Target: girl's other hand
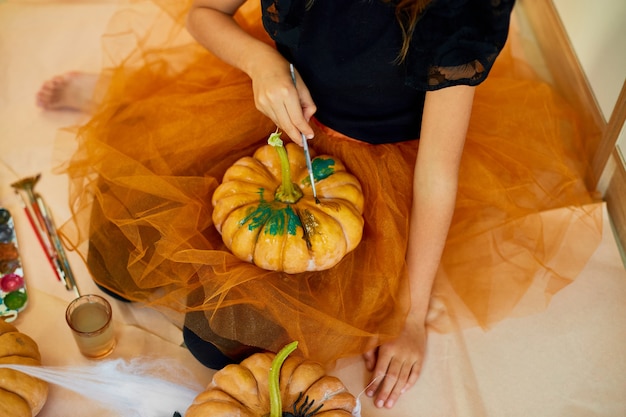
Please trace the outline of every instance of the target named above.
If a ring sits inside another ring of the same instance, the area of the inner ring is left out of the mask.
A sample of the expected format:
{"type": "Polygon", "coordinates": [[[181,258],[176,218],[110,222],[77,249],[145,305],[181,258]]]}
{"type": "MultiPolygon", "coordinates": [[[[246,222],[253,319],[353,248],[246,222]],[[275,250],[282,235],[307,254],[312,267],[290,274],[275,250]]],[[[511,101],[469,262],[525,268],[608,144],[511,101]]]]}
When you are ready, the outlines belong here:
{"type": "Polygon", "coordinates": [[[421,371],[426,342],[425,321],[408,317],[402,332],[398,338],[364,354],[366,368],[373,373],[373,381],[365,393],[370,397],[374,397],[374,405],[379,408],[391,408],[395,405],[399,397],[415,384],[421,371]]]}

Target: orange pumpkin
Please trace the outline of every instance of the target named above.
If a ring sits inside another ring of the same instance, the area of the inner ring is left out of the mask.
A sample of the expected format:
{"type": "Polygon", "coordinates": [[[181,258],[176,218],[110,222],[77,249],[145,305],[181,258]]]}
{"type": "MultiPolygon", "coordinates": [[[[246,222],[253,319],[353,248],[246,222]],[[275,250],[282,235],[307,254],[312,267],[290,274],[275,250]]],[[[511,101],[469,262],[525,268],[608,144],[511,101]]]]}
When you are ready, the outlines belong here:
{"type": "Polygon", "coordinates": [[[245,261],[253,263],[264,269],[294,273],[324,270],[336,265],[346,254],[356,248],[362,237],[364,221],[362,216],[364,201],[361,186],[358,180],[346,170],[342,162],[332,156],[322,155],[313,158],[312,165],[318,199],[313,196],[310,178],[302,148],[290,142],[285,148],[276,132],[269,139],[270,144],[259,148],[252,157],[241,158],[225,172],[223,180],[213,195],[213,221],[225,244],[234,255],[245,261]]]}
{"type": "MultiPolygon", "coordinates": [[[[6,368],[0,368],[0,416],[23,417],[33,417],[37,415],[47,400],[48,386],[46,382],[20,372],[6,368]]],[[[0,319],[0,364],[10,364],[36,366],[41,366],[41,357],[36,342],[26,335],[21,333],[12,325],[0,319]]]]}
{"type": "Polygon", "coordinates": [[[338,378],[327,375],[320,364],[300,358],[286,356],[295,349],[295,342],[287,346],[276,355],[268,353],[257,353],[247,358],[238,365],[229,365],[216,373],[206,390],[198,395],[186,412],[185,417],[268,417],[353,417],[354,413],[358,415],[356,398],[350,393],[338,378]]]}

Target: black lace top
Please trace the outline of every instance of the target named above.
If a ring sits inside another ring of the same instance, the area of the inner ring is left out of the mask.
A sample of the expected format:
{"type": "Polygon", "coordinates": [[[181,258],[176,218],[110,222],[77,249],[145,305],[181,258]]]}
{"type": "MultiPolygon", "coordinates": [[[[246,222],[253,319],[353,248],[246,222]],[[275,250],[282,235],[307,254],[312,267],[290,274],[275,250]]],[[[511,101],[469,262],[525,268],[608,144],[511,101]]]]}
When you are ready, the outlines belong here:
{"type": "Polygon", "coordinates": [[[425,92],[459,84],[476,85],[485,79],[507,38],[510,15],[515,0],[433,0],[418,21],[406,60],[401,64],[395,64],[402,42],[401,31],[395,16],[394,3],[380,0],[314,0],[313,5],[306,11],[305,0],[262,0],[264,28],[275,41],[280,52],[295,65],[306,83],[318,108],[316,116],[322,123],[350,137],[372,143],[385,143],[414,139],[419,137],[425,92]]]}

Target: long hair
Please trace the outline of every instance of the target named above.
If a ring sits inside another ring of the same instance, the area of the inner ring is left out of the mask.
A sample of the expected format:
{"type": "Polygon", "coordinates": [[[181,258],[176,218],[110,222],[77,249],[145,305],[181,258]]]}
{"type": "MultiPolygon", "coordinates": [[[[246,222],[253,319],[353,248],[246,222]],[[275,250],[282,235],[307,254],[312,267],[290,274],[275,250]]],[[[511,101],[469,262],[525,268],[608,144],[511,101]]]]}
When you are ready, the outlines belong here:
{"type": "MultiPolygon", "coordinates": [[[[395,14],[403,34],[403,43],[397,58],[396,59],[396,63],[402,63],[406,58],[413,33],[417,23],[423,12],[432,0],[399,0],[396,5],[395,14]]],[[[394,0],[382,0],[386,2],[390,2],[394,0]]]]}

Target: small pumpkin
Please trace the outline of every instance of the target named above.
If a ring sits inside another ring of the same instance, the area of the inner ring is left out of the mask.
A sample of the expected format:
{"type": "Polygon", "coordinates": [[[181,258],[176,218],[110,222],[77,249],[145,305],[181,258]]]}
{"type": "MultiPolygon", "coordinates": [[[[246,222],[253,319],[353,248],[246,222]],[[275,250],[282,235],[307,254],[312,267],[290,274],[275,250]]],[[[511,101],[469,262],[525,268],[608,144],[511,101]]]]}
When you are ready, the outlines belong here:
{"type": "Polygon", "coordinates": [[[297,341],[288,345],[275,355],[270,353],[257,353],[247,358],[239,364],[229,365],[216,373],[206,390],[198,395],[186,412],[185,417],[327,417],[351,417],[358,414],[357,401],[338,378],[327,375],[319,363],[295,357],[287,357],[297,346],[297,341]]]}
{"type": "MultiPolygon", "coordinates": [[[[6,368],[0,368],[0,415],[15,417],[33,417],[38,414],[47,400],[48,386],[46,382],[21,372],[6,368]]],[[[10,364],[36,366],[41,366],[41,356],[36,342],[26,335],[18,331],[16,327],[0,319],[0,364],[10,364]]]]}
{"type": "Polygon", "coordinates": [[[241,158],[226,171],[222,182],[217,188],[212,197],[214,223],[228,249],[238,258],[255,264],[263,269],[294,273],[325,270],[335,265],[348,253],[356,248],[362,237],[364,221],[362,216],[364,200],[361,186],[357,178],[346,170],[342,162],[329,155],[316,156],[312,161],[312,167],[318,199],[314,197],[303,149],[292,142],[284,147],[279,133],[273,133],[268,140],[269,144],[258,149],[253,156],[241,158]]]}

